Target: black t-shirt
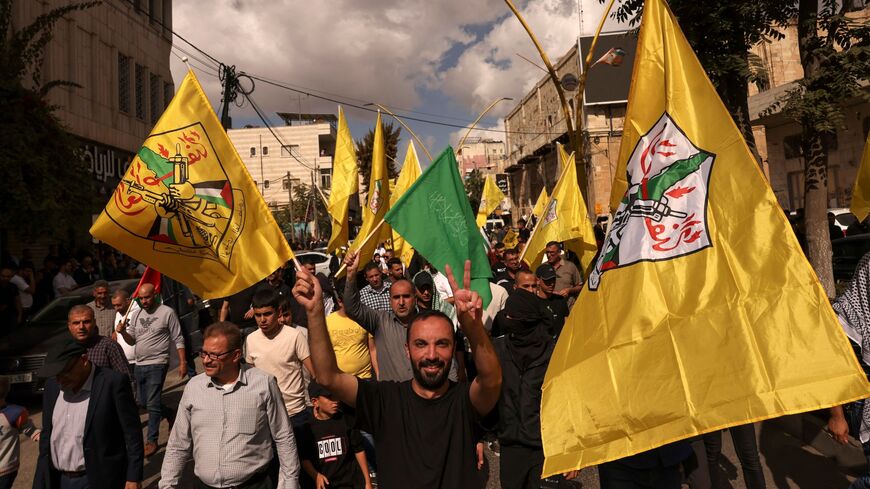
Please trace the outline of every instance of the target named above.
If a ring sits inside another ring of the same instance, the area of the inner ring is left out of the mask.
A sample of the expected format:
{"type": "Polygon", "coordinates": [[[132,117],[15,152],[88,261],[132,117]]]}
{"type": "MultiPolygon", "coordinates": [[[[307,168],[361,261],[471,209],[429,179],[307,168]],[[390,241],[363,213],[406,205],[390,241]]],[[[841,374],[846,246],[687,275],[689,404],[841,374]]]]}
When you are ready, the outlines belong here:
{"type": "Polygon", "coordinates": [[[293,296],[292,291],[292,287],[285,282],[281,282],[277,287],[272,285],[265,281],[263,281],[257,286],[257,290],[264,288],[273,288],[279,296],[287,298],[290,306],[293,324],[307,328],[307,314],[304,308],[293,296]]]}
{"type": "Polygon", "coordinates": [[[355,458],[355,454],[363,451],[362,439],[359,431],[350,429],[341,414],[337,413],[333,418],[326,420],[320,420],[312,416],[311,421],[298,430],[300,459],[311,461],[317,471],[325,476],[329,482],[329,489],[346,488],[362,488],[366,484],[360,467],[355,458]]]}
{"type": "Polygon", "coordinates": [[[256,284],[224,299],[229,305],[229,313],[226,319],[242,329],[249,328],[257,328],[254,318],[248,319],[244,318],[245,313],[250,309],[253,295],[259,284],[256,284]]]}
{"type": "Polygon", "coordinates": [[[541,298],[542,304],[552,316],[549,326],[549,332],[553,337],[558,338],[563,328],[565,322],[565,318],[569,315],[569,309],[566,298],[556,294],[552,294],[549,298],[541,298]]]}
{"type": "Polygon", "coordinates": [[[475,448],[476,439],[475,430],[478,418],[470,401],[468,383],[450,383],[447,392],[437,399],[427,400],[414,393],[410,381],[399,382],[359,381],[356,405],[356,428],[370,433],[374,436],[378,459],[378,485],[383,489],[417,488],[424,489],[445,489],[484,488],[486,473],[477,470],[475,448]]]}

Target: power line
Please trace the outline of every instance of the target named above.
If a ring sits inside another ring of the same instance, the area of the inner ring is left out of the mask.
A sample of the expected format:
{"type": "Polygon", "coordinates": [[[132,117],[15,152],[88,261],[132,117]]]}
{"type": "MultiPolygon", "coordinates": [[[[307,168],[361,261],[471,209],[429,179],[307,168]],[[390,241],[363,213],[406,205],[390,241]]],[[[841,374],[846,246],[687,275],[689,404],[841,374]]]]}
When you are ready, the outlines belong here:
{"type": "Polygon", "coordinates": [[[303,166],[312,171],[316,170],[309,163],[305,162],[294,154],[290,145],[285,144],[279,136],[273,129],[271,125],[261,111],[258,105],[254,102],[249,93],[241,92],[245,98],[250,104],[264,125],[279,143],[282,149],[287,148],[287,153],[303,166]]]}

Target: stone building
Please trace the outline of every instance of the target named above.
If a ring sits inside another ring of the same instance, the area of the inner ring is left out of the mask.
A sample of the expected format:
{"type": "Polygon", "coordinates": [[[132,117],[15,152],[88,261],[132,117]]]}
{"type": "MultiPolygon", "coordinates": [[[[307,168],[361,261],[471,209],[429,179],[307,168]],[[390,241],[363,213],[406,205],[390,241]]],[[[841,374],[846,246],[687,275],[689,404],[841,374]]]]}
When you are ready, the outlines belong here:
{"type": "MultiPolygon", "coordinates": [[[[513,205],[518,211],[517,215],[528,215],[543,186],[551,193],[560,174],[556,143],[568,145],[567,127],[562,108],[556,89],[548,75],[544,75],[505,118],[505,128],[507,136],[507,172],[510,177],[513,205]]],[[[613,47],[623,47],[627,53],[621,67],[600,66],[590,71],[582,114],[586,140],[585,170],[587,178],[587,205],[592,216],[607,214],[609,210],[610,191],[619,153],[635,40],[619,33],[601,37],[595,53],[602,53],[613,47]]],[[[560,78],[570,74],[579,77],[581,60],[578,45],[574,45],[553,65],[560,78]]],[[[565,90],[571,115],[575,118],[575,93],[565,90]]],[[[586,48],[585,39],[581,39],[579,47],[586,48]]]]}
{"type": "Polygon", "coordinates": [[[456,157],[464,175],[470,173],[474,170],[477,170],[484,174],[498,174],[504,172],[506,158],[505,149],[505,145],[503,141],[477,137],[471,137],[466,140],[461,148],[456,148],[456,157]]]}
{"type": "Polygon", "coordinates": [[[334,154],[337,118],[332,114],[314,114],[278,113],[287,125],[270,128],[260,127],[250,127],[227,130],[228,134],[247,169],[269,207],[275,209],[287,206],[292,186],[303,184],[310,188],[314,184],[326,193],[331,186],[332,158],[334,154]],[[273,135],[273,130],[280,140],[273,135]]]}
{"type": "MultiPolygon", "coordinates": [[[[781,206],[789,211],[804,207],[804,161],[800,145],[801,129],[797,123],[778,111],[764,113],[803,77],[803,71],[799,56],[796,23],[782,30],[785,38],[760,44],[750,51],[758,58],[764,68],[762,80],[750,87],[749,106],[756,141],[766,174],[781,206]]],[[[842,100],[845,117],[844,125],[830,142],[828,156],[828,191],[830,208],[848,207],[851,199],[851,191],[860,162],[865,141],[870,130],[870,105],[866,99],[842,100]]],[[[870,5],[859,7],[849,14],[857,22],[870,23],[870,5]]],[[[870,91],[865,79],[865,90],[870,91]]]]}
{"type": "MultiPolygon", "coordinates": [[[[101,197],[108,199],[132,158],[173,96],[175,91],[170,69],[170,56],[172,45],[172,0],[105,0],[90,9],[69,14],[55,24],[52,40],[47,44],[42,70],[42,81],[65,80],[77,83],[78,87],[56,87],[50,93],[50,102],[58,106],[57,115],[70,132],[81,141],[91,174],[98,184],[96,188],[101,197]]],[[[46,243],[26,243],[39,256],[49,240],[64,239],[68,246],[83,246],[89,241],[87,230],[92,214],[99,213],[101,209],[71,208],[70,222],[75,224],[75,236],[70,236],[58,225],[58,236],[45,237],[46,243]]],[[[28,0],[12,2],[11,30],[16,31],[25,27],[40,15],[70,2],[66,0],[28,0]]],[[[13,254],[25,246],[10,235],[8,245],[13,254]]]]}

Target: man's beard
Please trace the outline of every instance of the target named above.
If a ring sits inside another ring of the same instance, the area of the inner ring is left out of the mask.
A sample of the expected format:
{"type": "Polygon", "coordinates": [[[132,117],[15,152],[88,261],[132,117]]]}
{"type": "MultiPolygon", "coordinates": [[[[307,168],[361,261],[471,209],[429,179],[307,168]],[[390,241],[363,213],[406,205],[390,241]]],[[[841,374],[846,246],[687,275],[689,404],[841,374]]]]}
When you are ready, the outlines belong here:
{"type": "Polygon", "coordinates": [[[431,390],[436,390],[444,385],[448,378],[449,370],[442,360],[424,360],[416,364],[417,363],[412,363],[413,374],[416,381],[425,388],[431,390]],[[432,377],[421,369],[429,366],[438,366],[442,369],[432,377]]]}

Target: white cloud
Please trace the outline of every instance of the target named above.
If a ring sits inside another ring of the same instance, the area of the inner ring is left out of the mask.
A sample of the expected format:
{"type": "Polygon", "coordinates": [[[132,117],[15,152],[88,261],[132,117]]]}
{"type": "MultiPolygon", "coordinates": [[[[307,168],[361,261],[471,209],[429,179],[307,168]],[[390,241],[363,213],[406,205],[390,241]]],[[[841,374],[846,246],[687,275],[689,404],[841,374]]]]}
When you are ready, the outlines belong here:
{"type": "MultiPolygon", "coordinates": [[[[440,89],[458,104],[476,111],[481,110],[498,97],[511,97],[518,100],[546,73],[518,57],[515,53],[519,53],[537,63],[543,65],[530,39],[518,20],[511,15],[502,18],[484,38],[463,53],[455,67],[437,75],[431,85],[440,89]]],[[[521,12],[554,64],[575,43],[579,27],[575,0],[537,0],[528,4],[521,12]]],[[[505,115],[515,103],[501,103],[491,113],[495,115],[505,115]]]]}

